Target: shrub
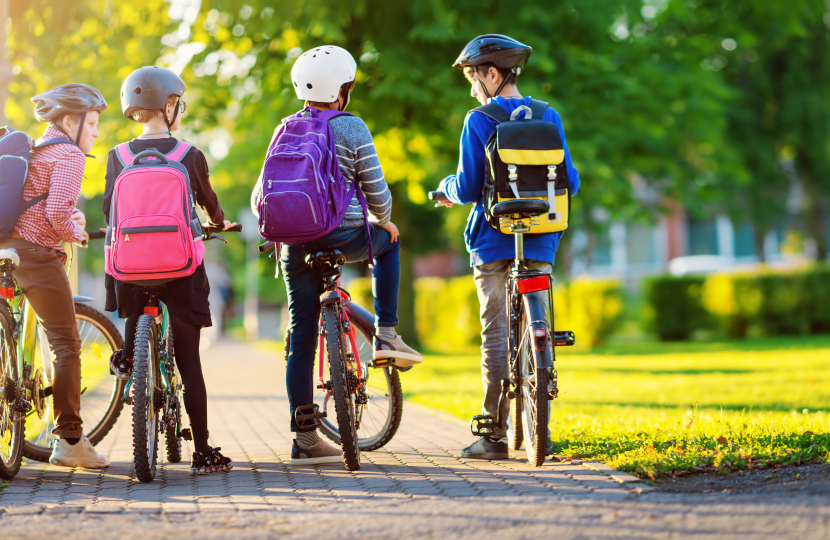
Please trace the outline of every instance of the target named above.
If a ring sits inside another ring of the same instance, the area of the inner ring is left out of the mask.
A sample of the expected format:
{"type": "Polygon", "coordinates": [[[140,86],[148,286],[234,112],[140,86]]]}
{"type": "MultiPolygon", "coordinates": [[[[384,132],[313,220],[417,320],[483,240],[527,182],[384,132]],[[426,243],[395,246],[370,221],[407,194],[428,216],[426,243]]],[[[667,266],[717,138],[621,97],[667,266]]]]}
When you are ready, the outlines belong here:
{"type": "Polygon", "coordinates": [[[646,279],[643,284],[647,303],[646,317],[650,327],[659,336],[661,340],[672,341],[688,339],[695,330],[710,328],[712,322],[709,314],[703,304],[703,289],[705,280],[704,276],[689,276],[677,277],[666,275],[646,279]]]}
{"type": "MultiPolygon", "coordinates": [[[[472,276],[463,276],[448,279],[436,278],[420,278],[415,281],[415,295],[416,329],[420,341],[429,349],[440,352],[457,354],[477,349],[480,345],[481,326],[479,316],[479,304],[472,276]]],[[[594,281],[590,280],[576,280],[554,287],[555,329],[560,330],[570,330],[576,332],[578,348],[587,349],[603,340],[614,330],[621,316],[623,305],[623,289],[621,283],[615,280],[594,281]]],[[[373,301],[370,278],[361,278],[350,281],[347,287],[355,301],[372,311],[373,301]]]]}

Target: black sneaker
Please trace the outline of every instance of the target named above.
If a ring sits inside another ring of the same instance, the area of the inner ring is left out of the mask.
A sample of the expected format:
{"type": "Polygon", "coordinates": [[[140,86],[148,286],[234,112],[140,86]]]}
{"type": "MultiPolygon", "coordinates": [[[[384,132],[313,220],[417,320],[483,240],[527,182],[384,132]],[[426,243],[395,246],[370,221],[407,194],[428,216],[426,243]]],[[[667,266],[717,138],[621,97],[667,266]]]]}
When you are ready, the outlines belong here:
{"type": "Polygon", "coordinates": [[[507,437],[496,440],[491,439],[485,436],[480,438],[474,443],[462,451],[462,458],[479,459],[486,459],[490,460],[499,459],[509,459],[507,437]]]}
{"type": "Polygon", "coordinates": [[[195,451],[192,456],[191,469],[191,474],[203,474],[228,471],[233,468],[233,460],[224,456],[219,452],[220,448],[211,448],[207,454],[203,454],[195,451]]]}
{"type": "Polygon", "coordinates": [[[129,379],[132,372],[133,363],[132,359],[121,359],[122,350],[117,350],[111,355],[110,362],[110,373],[116,376],[118,379],[125,380],[129,379]]]}

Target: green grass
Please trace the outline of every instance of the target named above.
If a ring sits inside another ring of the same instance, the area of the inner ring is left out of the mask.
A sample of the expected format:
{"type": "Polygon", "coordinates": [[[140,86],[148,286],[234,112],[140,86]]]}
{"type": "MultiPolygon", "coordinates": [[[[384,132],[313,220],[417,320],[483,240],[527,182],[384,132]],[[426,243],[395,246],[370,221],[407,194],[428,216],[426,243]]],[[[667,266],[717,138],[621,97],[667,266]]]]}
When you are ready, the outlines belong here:
{"type": "MultiPolygon", "coordinates": [[[[814,461],[830,462],[830,335],[804,338],[781,338],[745,342],[685,343],[623,343],[606,345],[589,353],[574,353],[559,349],[557,363],[560,397],[553,403],[551,425],[556,454],[601,460],[618,469],[650,477],[717,471],[721,473],[814,461]]],[[[423,365],[403,375],[403,387],[407,398],[445,411],[466,420],[481,411],[482,387],[478,356],[431,356],[427,356],[423,365]]]]}

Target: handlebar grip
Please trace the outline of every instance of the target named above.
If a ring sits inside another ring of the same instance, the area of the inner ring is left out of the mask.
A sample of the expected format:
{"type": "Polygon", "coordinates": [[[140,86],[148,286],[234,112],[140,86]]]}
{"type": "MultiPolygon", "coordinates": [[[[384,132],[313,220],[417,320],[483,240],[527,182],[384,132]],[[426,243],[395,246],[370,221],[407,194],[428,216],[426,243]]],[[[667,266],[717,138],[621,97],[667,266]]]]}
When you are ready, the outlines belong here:
{"type": "Polygon", "coordinates": [[[90,240],[97,240],[104,239],[106,236],[106,232],[100,231],[92,231],[88,233],[88,235],[90,240]]]}
{"type": "Polygon", "coordinates": [[[260,253],[264,253],[270,250],[275,248],[276,244],[275,242],[267,242],[258,246],[259,251],[260,253]]]}
{"type": "Polygon", "coordinates": [[[436,201],[449,201],[449,200],[446,195],[442,192],[438,191],[431,191],[428,195],[429,200],[436,201]]]}
{"type": "Polygon", "coordinates": [[[224,230],[223,232],[237,232],[241,233],[242,231],[242,223],[238,223],[234,226],[224,230]]]}

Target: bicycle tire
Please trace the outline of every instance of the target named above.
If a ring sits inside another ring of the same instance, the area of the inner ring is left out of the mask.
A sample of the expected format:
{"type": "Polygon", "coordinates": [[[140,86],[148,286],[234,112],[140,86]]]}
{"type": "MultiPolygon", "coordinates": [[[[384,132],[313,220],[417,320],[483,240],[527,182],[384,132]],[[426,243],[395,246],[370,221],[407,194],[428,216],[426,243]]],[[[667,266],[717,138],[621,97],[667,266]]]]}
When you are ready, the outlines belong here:
{"type": "Polygon", "coordinates": [[[510,423],[507,434],[508,436],[508,445],[511,450],[520,450],[523,443],[523,435],[522,408],[521,393],[517,392],[516,397],[510,401],[510,415],[509,419],[510,423]]]}
{"type": "MultiPolygon", "coordinates": [[[[14,478],[19,471],[22,462],[23,452],[23,444],[25,437],[25,421],[12,422],[16,412],[7,400],[3,399],[0,403],[0,478],[7,480],[14,478]],[[6,446],[8,446],[8,456],[6,456],[6,446]]],[[[0,306],[0,350],[0,384],[4,384],[7,377],[16,383],[19,377],[16,353],[16,346],[13,336],[14,320],[4,301],[0,306]]]]}
{"type": "Polygon", "coordinates": [[[524,314],[520,324],[521,336],[525,337],[519,352],[518,365],[522,371],[521,376],[522,422],[524,443],[529,463],[534,466],[538,467],[542,465],[546,457],[548,438],[547,422],[549,418],[549,409],[548,390],[550,379],[549,372],[544,369],[537,369],[529,339],[531,332],[527,330],[528,324],[528,316],[524,314]]]}
{"type": "Polygon", "coordinates": [[[156,373],[158,364],[157,349],[157,327],[152,315],[143,315],[139,318],[136,330],[133,373],[133,440],[135,477],[142,482],[151,482],[155,476],[157,459],[159,422],[156,416],[155,396],[156,384],[156,373]]]}
{"type": "MultiPolygon", "coordinates": [[[[380,424],[380,429],[373,433],[368,429],[363,428],[369,423],[363,418],[357,431],[359,451],[374,451],[388,444],[396,434],[402,418],[403,396],[399,372],[395,367],[371,368],[368,362],[361,361],[364,369],[369,370],[367,380],[371,380],[373,373],[382,373],[386,391],[384,395],[388,404],[385,410],[385,414],[381,422],[375,422],[375,425],[380,424]]],[[[357,334],[357,344],[360,359],[370,358],[373,351],[372,337],[368,335],[359,327],[353,324],[357,334]]],[[[337,444],[341,444],[338,428],[335,423],[324,417],[320,430],[328,438],[337,444]]],[[[379,404],[370,402],[369,407],[361,412],[361,417],[367,409],[376,410],[380,408],[379,404]]],[[[328,400],[328,395],[324,392],[323,400],[328,400]]]]}
{"type": "MultiPolygon", "coordinates": [[[[177,426],[165,426],[165,432],[167,459],[169,463],[179,463],[182,459],[182,447],[181,438],[176,436],[181,421],[180,404],[177,413],[177,426]]],[[[166,346],[168,358],[173,358],[174,371],[176,371],[175,362],[175,352],[172,325],[169,325],[166,340],[166,346]]],[[[176,394],[179,404],[181,403],[181,393],[179,390],[176,394]]],[[[176,377],[176,381],[180,381],[180,377],[176,377]]]]}
{"type": "MultiPolygon", "coordinates": [[[[83,303],[74,303],[76,319],[79,323],[84,321],[88,322],[103,335],[111,350],[105,351],[102,357],[108,364],[110,353],[123,348],[123,338],[120,332],[105,314],[83,303]]],[[[96,445],[111,431],[120,415],[124,405],[122,397],[126,382],[112,376],[113,388],[103,415],[85,434],[91,444],[96,445]]],[[[38,444],[32,440],[25,440],[23,444],[23,455],[28,458],[47,463],[52,451],[51,447],[38,444]]],[[[47,432],[46,441],[51,440],[51,430],[48,423],[44,427],[47,432]]],[[[29,438],[35,437],[39,440],[44,438],[32,432],[29,438]]],[[[83,411],[85,399],[82,395],[81,407],[83,411]]],[[[82,382],[85,367],[82,360],[82,382]]]]}
{"type": "Polygon", "coordinates": [[[342,326],[340,320],[339,303],[335,302],[322,306],[322,315],[326,334],[325,340],[330,369],[332,392],[344,459],[345,468],[350,471],[360,470],[360,453],[355,426],[355,415],[354,404],[348,388],[343,340],[342,326]]]}

